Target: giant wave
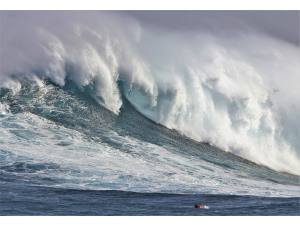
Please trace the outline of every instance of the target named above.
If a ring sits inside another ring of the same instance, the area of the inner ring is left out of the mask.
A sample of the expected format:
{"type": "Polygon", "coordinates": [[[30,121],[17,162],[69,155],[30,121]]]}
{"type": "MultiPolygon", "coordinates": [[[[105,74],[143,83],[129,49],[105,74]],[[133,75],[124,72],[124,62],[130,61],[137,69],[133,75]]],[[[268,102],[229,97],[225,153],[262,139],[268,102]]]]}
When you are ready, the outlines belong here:
{"type": "MultiPolygon", "coordinates": [[[[1,38],[0,43],[0,88],[9,89],[12,96],[20,96],[20,92],[24,91],[24,83],[31,83],[43,88],[45,79],[61,87],[66,87],[70,83],[74,84],[78,93],[85,93],[117,116],[126,101],[147,118],[194,140],[207,143],[256,163],[281,171],[300,175],[299,144],[298,139],[300,125],[297,119],[299,112],[299,96],[296,89],[299,73],[300,64],[299,47],[275,38],[249,27],[230,30],[230,33],[204,29],[196,32],[180,33],[148,26],[126,16],[117,14],[72,12],[64,13],[53,12],[33,13],[23,12],[13,16],[8,12],[1,12],[0,17],[1,38]]],[[[7,114],[12,106],[2,98],[0,108],[2,114],[7,114]]],[[[163,154],[163,150],[153,146],[158,156],[163,154]]],[[[137,170],[127,176],[139,177],[137,170]]],[[[147,152],[151,147],[146,145],[140,149],[147,152]]],[[[27,154],[40,154],[32,152],[29,147],[27,154]]],[[[121,163],[127,158],[125,154],[120,161],[121,163]]],[[[27,118],[15,118],[23,121],[27,118]]],[[[132,171],[127,166],[125,170],[132,171]]],[[[69,156],[66,152],[64,158],[69,156]]]]}

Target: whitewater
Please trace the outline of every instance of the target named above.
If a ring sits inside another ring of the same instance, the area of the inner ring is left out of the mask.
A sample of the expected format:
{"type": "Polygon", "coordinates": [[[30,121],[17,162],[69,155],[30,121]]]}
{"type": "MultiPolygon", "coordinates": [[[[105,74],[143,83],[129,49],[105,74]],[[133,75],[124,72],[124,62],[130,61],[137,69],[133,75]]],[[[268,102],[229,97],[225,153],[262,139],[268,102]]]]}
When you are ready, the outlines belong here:
{"type": "MultiPolygon", "coordinates": [[[[300,53],[298,45],[271,35],[241,20],[229,29],[224,29],[219,25],[208,20],[206,26],[190,31],[178,31],[142,22],[126,13],[114,12],[49,12],[29,12],[0,12],[0,189],[21,190],[27,191],[27,187],[53,188],[58,190],[117,191],[144,193],[154,193],[184,195],[227,195],[271,197],[299,198],[300,153],[299,90],[300,53]]],[[[95,194],[91,192],[81,201],[95,194]]],[[[300,199],[290,199],[298,203],[300,199]]]]}

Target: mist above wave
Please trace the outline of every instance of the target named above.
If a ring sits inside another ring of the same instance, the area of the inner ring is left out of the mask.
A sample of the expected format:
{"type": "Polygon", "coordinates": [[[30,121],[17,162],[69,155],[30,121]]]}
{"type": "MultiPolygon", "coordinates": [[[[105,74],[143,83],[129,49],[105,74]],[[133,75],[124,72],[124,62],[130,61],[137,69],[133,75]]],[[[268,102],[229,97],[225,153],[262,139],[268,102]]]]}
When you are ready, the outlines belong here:
{"type": "Polygon", "coordinates": [[[20,80],[25,77],[35,82],[46,78],[61,86],[65,85],[66,80],[70,80],[83,90],[88,89],[93,97],[102,105],[118,115],[122,103],[122,94],[143,114],[149,118],[194,139],[207,142],[258,163],[266,165],[274,169],[299,174],[299,141],[300,125],[297,119],[299,114],[299,97],[296,86],[299,79],[300,58],[298,47],[256,31],[247,25],[222,31],[206,29],[183,33],[147,26],[123,15],[94,12],[87,13],[77,12],[17,12],[1,12],[0,17],[0,29],[1,33],[0,46],[0,86],[11,88],[17,93],[21,86],[20,80]],[[123,94],[118,85],[121,81],[123,94]]]}

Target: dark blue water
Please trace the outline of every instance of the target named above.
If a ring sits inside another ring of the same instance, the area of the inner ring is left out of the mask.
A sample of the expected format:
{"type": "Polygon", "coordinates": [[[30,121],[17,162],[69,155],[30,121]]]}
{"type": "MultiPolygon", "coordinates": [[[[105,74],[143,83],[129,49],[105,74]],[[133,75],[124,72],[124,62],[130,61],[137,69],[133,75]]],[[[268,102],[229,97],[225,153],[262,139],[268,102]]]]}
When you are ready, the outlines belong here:
{"type": "Polygon", "coordinates": [[[178,216],[189,215],[199,216],[204,215],[290,215],[300,216],[300,211],[299,204],[300,198],[271,198],[248,196],[218,195],[188,195],[155,193],[140,193],[116,191],[98,191],[76,190],[49,188],[19,184],[15,181],[9,182],[0,182],[0,215],[174,215],[178,216]],[[198,203],[203,203],[209,206],[209,209],[195,209],[193,205],[198,203]]]}

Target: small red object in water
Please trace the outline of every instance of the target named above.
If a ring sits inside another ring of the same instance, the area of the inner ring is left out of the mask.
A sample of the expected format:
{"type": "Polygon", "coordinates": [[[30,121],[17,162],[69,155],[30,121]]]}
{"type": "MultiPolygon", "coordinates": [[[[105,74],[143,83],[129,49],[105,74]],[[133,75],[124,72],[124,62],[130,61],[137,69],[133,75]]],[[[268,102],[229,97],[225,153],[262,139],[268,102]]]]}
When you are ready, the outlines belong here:
{"type": "Polygon", "coordinates": [[[209,206],[202,204],[195,204],[194,207],[200,209],[209,209],[209,206]]]}

